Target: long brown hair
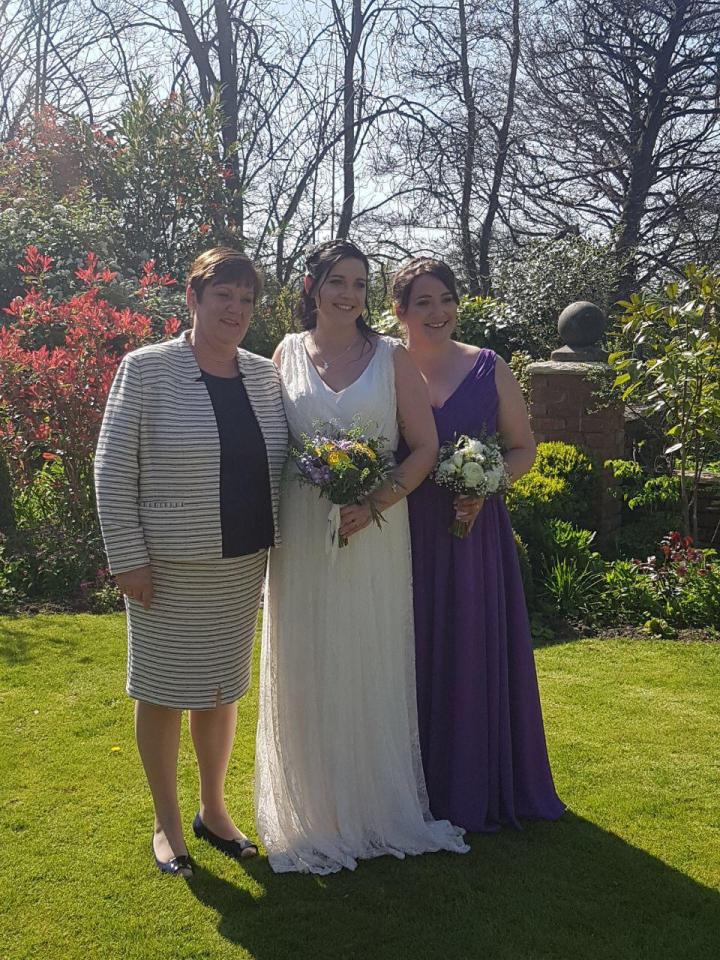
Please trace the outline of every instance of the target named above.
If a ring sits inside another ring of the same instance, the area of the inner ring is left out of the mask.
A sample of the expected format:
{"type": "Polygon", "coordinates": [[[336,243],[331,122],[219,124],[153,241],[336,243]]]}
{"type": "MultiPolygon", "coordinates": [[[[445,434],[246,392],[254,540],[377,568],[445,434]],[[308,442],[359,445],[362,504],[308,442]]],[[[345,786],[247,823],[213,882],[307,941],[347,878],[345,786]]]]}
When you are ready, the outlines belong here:
{"type": "MultiPolygon", "coordinates": [[[[298,314],[301,325],[305,330],[315,329],[317,323],[317,314],[316,297],[332,268],[345,259],[355,259],[363,264],[368,275],[370,271],[369,259],[353,242],[346,240],[329,240],[315,247],[308,252],[305,262],[305,276],[311,279],[309,291],[303,287],[298,308],[298,314]]],[[[371,331],[369,320],[369,310],[366,299],[365,309],[356,319],[356,326],[366,338],[371,331]]]]}
{"type": "Polygon", "coordinates": [[[404,311],[408,307],[412,286],[415,280],[421,276],[430,275],[441,281],[451,294],[456,303],[459,303],[459,298],[456,279],[451,268],[444,261],[426,257],[415,257],[397,271],[394,277],[392,287],[392,296],[394,304],[404,311]]]}

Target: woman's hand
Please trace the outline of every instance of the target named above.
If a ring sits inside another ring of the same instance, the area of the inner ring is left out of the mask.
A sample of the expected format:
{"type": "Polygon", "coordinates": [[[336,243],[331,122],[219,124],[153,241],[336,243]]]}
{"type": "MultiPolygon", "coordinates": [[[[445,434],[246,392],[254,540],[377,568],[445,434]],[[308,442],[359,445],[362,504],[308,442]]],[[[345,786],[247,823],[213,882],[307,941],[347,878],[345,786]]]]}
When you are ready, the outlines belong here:
{"type": "Polygon", "coordinates": [[[484,504],[485,499],[481,497],[463,496],[457,496],[454,501],[455,515],[457,519],[468,525],[468,533],[471,531],[475,521],[484,504]]]}
{"type": "Polygon", "coordinates": [[[341,517],[341,522],[339,533],[341,537],[348,538],[352,535],[366,528],[372,521],[372,514],[370,505],[366,502],[341,507],[340,513],[341,517]]]}
{"type": "Polygon", "coordinates": [[[129,598],[141,603],[145,610],[149,610],[153,597],[152,569],[150,565],[145,565],[116,575],[115,580],[120,591],[129,598]]]}

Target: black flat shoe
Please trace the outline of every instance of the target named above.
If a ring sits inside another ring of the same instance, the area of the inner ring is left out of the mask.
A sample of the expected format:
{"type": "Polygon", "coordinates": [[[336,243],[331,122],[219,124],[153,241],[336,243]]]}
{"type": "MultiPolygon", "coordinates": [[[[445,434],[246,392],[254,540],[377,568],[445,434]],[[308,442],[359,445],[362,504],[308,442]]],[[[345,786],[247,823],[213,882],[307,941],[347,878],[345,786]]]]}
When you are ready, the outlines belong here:
{"type": "Polygon", "coordinates": [[[157,868],[164,873],[189,879],[194,875],[193,862],[189,855],[180,855],[168,861],[162,861],[157,858],[154,847],[154,838],[151,838],[151,847],[157,868]]]}
{"type": "Polygon", "coordinates": [[[258,845],[248,839],[240,840],[236,839],[227,840],[217,835],[208,829],[203,822],[198,812],[192,823],[193,832],[198,839],[203,839],[228,857],[237,860],[249,859],[258,855],[258,845]]]}

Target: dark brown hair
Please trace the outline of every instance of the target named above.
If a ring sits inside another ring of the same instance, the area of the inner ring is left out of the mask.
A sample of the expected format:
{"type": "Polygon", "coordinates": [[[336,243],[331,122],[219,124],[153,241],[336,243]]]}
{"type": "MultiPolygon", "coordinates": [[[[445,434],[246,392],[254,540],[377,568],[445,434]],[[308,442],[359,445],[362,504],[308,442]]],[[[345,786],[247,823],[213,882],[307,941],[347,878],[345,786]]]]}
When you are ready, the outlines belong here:
{"type": "MultiPolygon", "coordinates": [[[[369,262],[367,257],[355,244],[348,240],[329,240],[313,248],[307,253],[305,263],[305,276],[311,278],[310,290],[306,291],[303,285],[298,310],[298,315],[302,327],[307,330],[314,329],[317,324],[317,309],[315,299],[330,271],[343,259],[354,259],[360,261],[369,275],[369,262]]],[[[362,313],[356,320],[356,325],[366,338],[371,329],[368,321],[362,313]]],[[[367,300],[364,313],[369,316],[367,300]]]]}
{"type": "Polygon", "coordinates": [[[439,260],[426,257],[416,257],[398,270],[393,279],[392,292],[393,302],[403,310],[407,309],[414,281],[421,276],[430,275],[435,277],[443,283],[452,295],[455,302],[459,303],[456,280],[453,272],[447,264],[439,260]]]}
{"type": "Polygon", "coordinates": [[[198,301],[202,300],[202,294],[207,286],[214,283],[231,283],[252,287],[254,302],[259,298],[263,288],[263,279],[260,272],[246,255],[230,247],[220,246],[204,251],[194,260],[188,272],[186,282],[195,293],[198,301]]]}

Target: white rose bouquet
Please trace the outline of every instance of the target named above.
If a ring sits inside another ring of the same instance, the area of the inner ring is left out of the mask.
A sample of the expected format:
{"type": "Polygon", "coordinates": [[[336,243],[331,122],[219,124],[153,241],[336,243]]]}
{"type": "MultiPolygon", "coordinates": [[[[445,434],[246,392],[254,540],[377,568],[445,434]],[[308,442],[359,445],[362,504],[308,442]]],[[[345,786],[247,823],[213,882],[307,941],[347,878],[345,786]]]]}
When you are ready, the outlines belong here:
{"type": "MultiPolygon", "coordinates": [[[[438,485],[450,488],[455,493],[461,496],[485,497],[505,492],[509,485],[509,478],[505,466],[499,441],[497,436],[486,437],[481,440],[462,435],[454,442],[444,444],[440,449],[436,466],[431,476],[438,485]]],[[[450,528],[451,534],[463,539],[469,533],[469,524],[456,518],[450,528]]]]}

